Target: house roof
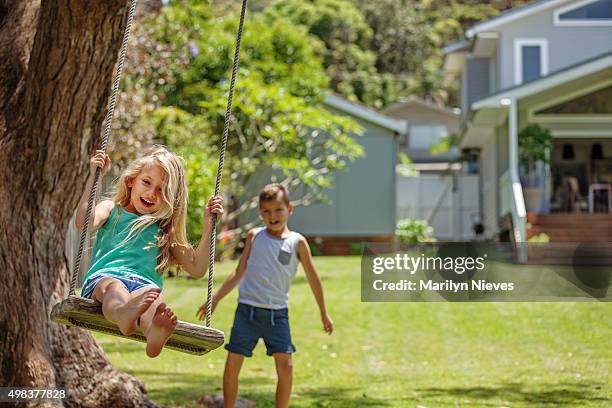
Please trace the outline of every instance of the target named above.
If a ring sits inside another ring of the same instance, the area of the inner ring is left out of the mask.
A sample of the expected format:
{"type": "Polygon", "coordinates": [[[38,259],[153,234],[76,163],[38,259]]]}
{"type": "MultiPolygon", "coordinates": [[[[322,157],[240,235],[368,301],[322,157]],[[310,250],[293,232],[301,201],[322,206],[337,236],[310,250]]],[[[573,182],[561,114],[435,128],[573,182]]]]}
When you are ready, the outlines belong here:
{"type": "Polygon", "coordinates": [[[445,46],[444,48],[443,46],[443,53],[445,54],[449,54],[462,51],[468,51],[471,47],[471,42],[465,39],[463,39],[445,46]]]}
{"type": "Polygon", "coordinates": [[[416,105],[440,112],[449,115],[453,116],[457,116],[460,114],[454,109],[448,108],[440,105],[429,102],[417,97],[411,97],[399,100],[398,102],[392,104],[383,111],[387,113],[396,111],[402,109],[403,107],[416,105]]]}
{"type": "Polygon", "coordinates": [[[473,103],[464,123],[460,136],[461,146],[482,146],[495,125],[505,118],[508,113],[508,103],[514,100],[519,102],[539,97],[569,84],[574,84],[578,87],[591,80],[600,81],[606,78],[612,78],[612,52],[611,52],[557,71],[533,81],[505,89],[473,103]]]}
{"type": "Polygon", "coordinates": [[[465,57],[466,52],[473,52],[477,43],[477,39],[489,40],[499,38],[495,30],[501,26],[523,18],[536,13],[552,8],[559,7],[567,3],[571,4],[577,0],[539,0],[527,5],[510,9],[493,18],[477,23],[465,32],[466,38],[450,44],[443,48],[443,52],[445,56],[444,65],[444,70],[450,73],[462,71],[465,57]]]}
{"type": "Polygon", "coordinates": [[[330,94],[325,100],[325,104],[355,117],[374,124],[391,131],[401,134],[405,134],[408,128],[407,121],[394,119],[375,111],[363,105],[353,103],[335,94],[330,94]]]}
{"type": "Polygon", "coordinates": [[[549,8],[556,7],[572,0],[540,0],[525,6],[509,9],[498,16],[479,23],[470,28],[466,33],[466,38],[472,38],[477,34],[483,31],[487,31],[535,13],[549,8]]]}
{"type": "Polygon", "coordinates": [[[471,107],[473,111],[484,108],[499,107],[501,99],[509,98],[512,99],[520,99],[565,83],[584,76],[612,67],[612,52],[610,52],[551,73],[536,80],[532,81],[505,89],[473,103],[471,107]]]}

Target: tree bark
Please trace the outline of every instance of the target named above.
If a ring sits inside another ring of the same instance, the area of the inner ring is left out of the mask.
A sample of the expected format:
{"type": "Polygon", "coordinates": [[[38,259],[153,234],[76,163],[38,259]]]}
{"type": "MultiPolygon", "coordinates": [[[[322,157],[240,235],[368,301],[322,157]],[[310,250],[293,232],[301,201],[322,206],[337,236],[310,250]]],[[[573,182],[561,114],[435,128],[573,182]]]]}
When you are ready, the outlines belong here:
{"type": "Polygon", "coordinates": [[[64,406],[101,407],[156,407],[146,396],[142,382],[115,369],[88,332],[55,324],[48,319],[53,304],[67,295],[69,283],[67,260],[64,254],[64,239],[70,217],[82,191],[88,171],[88,159],[101,140],[101,127],[109,98],[113,71],[126,22],[129,0],[55,0],[49,1],[21,0],[0,0],[0,340],[0,386],[65,387],[70,395],[64,406]]]}

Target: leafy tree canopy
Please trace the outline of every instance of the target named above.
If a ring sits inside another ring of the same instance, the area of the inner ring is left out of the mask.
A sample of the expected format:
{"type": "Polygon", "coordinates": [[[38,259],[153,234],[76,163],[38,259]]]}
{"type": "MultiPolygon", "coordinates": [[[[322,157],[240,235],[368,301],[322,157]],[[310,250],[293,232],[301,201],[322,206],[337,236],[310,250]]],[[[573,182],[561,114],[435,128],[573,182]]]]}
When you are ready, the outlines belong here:
{"type": "MultiPolygon", "coordinates": [[[[308,187],[304,201],[322,199],[320,191],[330,183],[332,171],[343,167],[349,161],[363,152],[348,136],[361,130],[353,121],[330,114],[322,104],[325,93],[331,88],[351,100],[381,108],[403,96],[415,95],[453,105],[456,85],[445,81],[441,71],[443,46],[462,37],[465,29],[476,22],[493,16],[525,1],[383,0],[258,0],[251,5],[245,27],[226,167],[224,185],[244,206],[235,205],[229,219],[233,219],[253,202],[243,197],[264,175],[261,169],[272,168],[285,183],[302,184],[308,187]]],[[[127,161],[143,145],[156,141],[168,144],[186,158],[191,186],[190,235],[196,238],[201,220],[201,209],[213,186],[219,142],[222,131],[238,17],[237,3],[226,1],[169,0],[160,13],[140,21],[135,26],[123,90],[118,108],[120,120],[115,123],[115,130],[123,134],[115,141],[122,160],[127,161]]]]}
{"type": "Polygon", "coordinates": [[[381,108],[391,99],[397,96],[390,88],[392,77],[379,72],[376,67],[377,56],[371,45],[375,34],[360,11],[350,0],[276,0],[264,12],[269,21],[288,21],[294,25],[303,27],[312,35],[320,39],[325,44],[321,54],[327,75],[330,79],[332,88],[350,100],[359,101],[371,106],[381,108]]]}
{"type": "MultiPolygon", "coordinates": [[[[360,133],[361,129],[353,120],[333,115],[324,108],[323,101],[329,82],[322,64],[323,42],[307,32],[305,28],[282,19],[270,19],[262,14],[254,14],[246,21],[241,51],[240,67],[235,95],[230,137],[225,158],[223,190],[238,199],[230,205],[229,222],[254,204],[254,193],[268,181],[271,173],[280,181],[293,186],[302,185],[306,187],[304,197],[294,197],[299,202],[323,199],[322,189],[330,186],[333,170],[344,168],[347,162],[362,153],[360,146],[351,139],[350,133],[360,133]]],[[[148,89],[145,76],[156,83],[160,102],[147,116],[149,125],[154,130],[156,139],[168,145],[186,159],[190,185],[189,232],[192,239],[199,237],[202,215],[202,209],[214,186],[219,145],[223,128],[238,19],[234,13],[213,20],[210,6],[198,0],[172,1],[159,15],[144,23],[153,30],[148,33],[155,46],[139,50],[144,65],[153,66],[160,61],[166,61],[164,69],[172,81],[160,81],[154,73],[136,73],[128,81],[144,83],[142,89],[148,89]]]]}

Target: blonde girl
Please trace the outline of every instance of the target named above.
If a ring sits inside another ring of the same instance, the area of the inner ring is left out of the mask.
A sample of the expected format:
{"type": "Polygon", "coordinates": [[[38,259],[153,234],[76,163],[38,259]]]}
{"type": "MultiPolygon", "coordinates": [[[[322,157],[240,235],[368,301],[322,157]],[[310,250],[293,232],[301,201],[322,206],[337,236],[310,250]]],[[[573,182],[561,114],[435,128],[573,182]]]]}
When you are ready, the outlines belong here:
{"type": "MultiPolygon", "coordinates": [[[[211,197],[204,211],[204,224],[199,245],[195,249],[188,243],[186,233],[186,214],[188,195],[184,166],[179,157],[162,146],[154,146],[141,157],[130,164],[119,178],[114,196],[97,204],[93,215],[92,228],[96,233],[91,265],[84,279],[81,296],[101,302],[105,318],[117,324],[123,335],[133,334],[138,323],[147,339],[146,353],[150,357],[157,357],[176,326],[177,318],[165,303],[161,291],[163,284],[163,273],[173,264],[195,278],[203,277],[208,268],[213,212],[219,216],[223,214],[222,197],[211,197]]],[[[96,168],[100,168],[103,176],[110,168],[110,158],[99,149],[90,161],[90,175],[78,207],[75,222],[77,228],[83,229],[88,197],[91,191],[96,168]]]]}

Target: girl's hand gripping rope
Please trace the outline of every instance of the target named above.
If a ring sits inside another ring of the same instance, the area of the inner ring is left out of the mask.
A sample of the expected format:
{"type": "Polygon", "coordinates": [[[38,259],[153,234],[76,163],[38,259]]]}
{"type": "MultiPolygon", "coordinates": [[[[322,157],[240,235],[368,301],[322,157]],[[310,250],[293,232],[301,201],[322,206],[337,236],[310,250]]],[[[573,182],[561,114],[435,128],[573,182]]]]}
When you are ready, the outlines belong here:
{"type": "Polygon", "coordinates": [[[224,213],[223,204],[223,198],[220,196],[214,196],[209,199],[207,206],[206,205],[205,209],[204,221],[206,226],[211,227],[212,225],[212,221],[213,213],[217,215],[217,222],[219,221],[224,213]]]}
{"type": "Polygon", "coordinates": [[[111,161],[109,156],[102,150],[96,150],[95,155],[91,158],[90,163],[90,173],[93,175],[98,167],[101,169],[101,176],[104,176],[110,167],[111,161]]]}

